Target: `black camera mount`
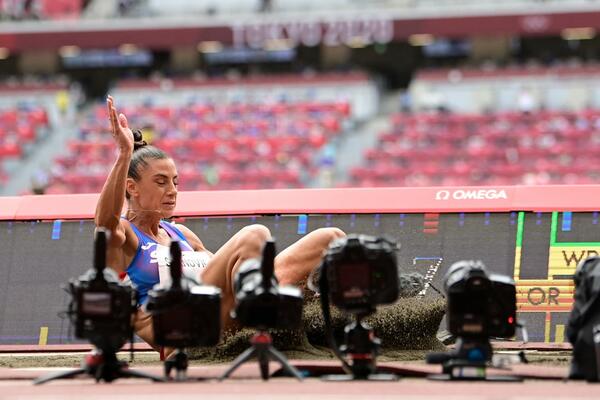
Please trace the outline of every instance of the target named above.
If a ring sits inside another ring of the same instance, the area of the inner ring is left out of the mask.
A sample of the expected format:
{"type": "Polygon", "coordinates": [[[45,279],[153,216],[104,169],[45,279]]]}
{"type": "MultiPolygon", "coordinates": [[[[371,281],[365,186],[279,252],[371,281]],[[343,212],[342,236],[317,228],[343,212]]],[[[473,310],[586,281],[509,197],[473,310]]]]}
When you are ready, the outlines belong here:
{"type": "Polygon", "coordinates": [[[395,254],[396,245],[382,238],[375,238],[363,235],[351,235],[345,240],[331,246],[320,268],[319,291],[326,332],[330,346],[336,356],[341,362],[345,375],[325,375],[322,379],[330,381],[364,380],[387,381],[395,381],[399,379],[398,375],[377,373],[376,358],[379,352],[380,340],[376,338],[372,329],[363,320],[376,311],[376,305],[395,301],[398,296],[398,275],[395,254]],[[330,301],[354,315],[354,320],[344,327],[344,344],[338,348],[331,323],[330,301]],[[366,283],[352,275],[364,276],[389,277],[389,279],[366,279],[366,283]],[[370,286],[358,289],[355,287],[364,284],[370,286]],[[385,268],[377,270],[383,264],[385,268]],[[380,288],[386,289],[379,293],[380,288]]]}
{"type": "Polygon", "coordinates": [[[161,378],[144,372],[129,369],[126,362],[118,360],[114,351],[110,352],[102,352],[101,350],[95,349],[84,357],[80,368],[52,373],[43,377],[34,380],[34,384],[39,385],[53,380],[71,378],[79,375],[86,374],[91,376],[98,382],[102,380],[109,383],[119,378],[140,378],[149,379],[158,382],[165,381],[161,378]]]}
{"type": "Polygon", "coordinates": [[[97,228],[94,246],[94,268],[76,282],[71,282],[69,289],[72,299],[68,314],[76,328],[76,336],[89,339],[96,348],[82,360],[80,368],[50,374],[34,380],[34,384],[42,384],[52,380],[68,378],[83,374],[87,374],[99,381],[111,382],[115,379],[133,377],[150,379],[154,381],[163,381],[163,379],[144,372],[129,370],[127,362],[117,360],[116,353],[128,338],[123,332],[128,332],[132,341],[133,331],[131,324],[131,314],[127,310],[135,311],[134,304],[131,304],[133,295],[132,289],[119,286],[118,281],[110,282],[105,278],[111,274],[105,276],[106,258],[106,249],[109,232],[102,228],[97,228]],[[121,324],[120,318],[111,319],[115,313],[122,314],[122,319],[127,321],[129,325],[126,330],[121,324]]]}
{"type": "Polygon", "coordinates": [[[428,376],[428,379],[435,380],[466,380],[471,381],[476,380],[514,382],[521,382],[522,378],[510,375],[487,375],[488,362],[492,359],[493,352],[491,344],[488,337],[468,336],[458,338],[454,350],[450,352],[440,353],[431,353],[426,356],[427,363],[432,364],[442,364],[442,374],[433,374],[428,376]]]}
{"type": "MultiPolygon", "coordinates": [[[[173,355],[164,361],[164,373],[166,379],[170,379],[171,371],[175,369],[175,381],[185,381],[187,378],[187,371],[189,364],[188,355],[183,347],[177,347],[173,355]]],[[[171,290],[182,290],[182,258],[181,249],[178,241],[172,241],[170,245],[171,265],[170,272],[172,281],[171,290]]]]}
{"type": "Polygon", "coordinates": [[[244,326],[255,327],[257,331],[250,341],[251,346],[233,361],[233,365],[220,377],[220,381],[226,378],[241,365],[253,357],[256,357],[259,364],[262,379],[266,381],[269,377],[268,363],[270,359],[279,362],[287,373],[299,380],[303,379],[299,371],[290,364],[284,355],[274,348],[271,335],[267,332],[269,328],[292,328],[298,325],[301,319],[302,296],[297,288],[286,287],[280,288],[274,274],[275,242],[269,239],[264,245],[262,257],[259,266],[256,259],[247,260],[239,269],[235,280],[237,306],[232,314],[244,326]]]}
{"type": "Polygon", "coordinates": [[[589,382],[600,382],[600,310],[598,306],[600,302],[600,257],[594,256],[585,259],[578,264],[573,277],[575,286],[573,307],[570,313],[566,331],[566,335],[573,348],[571,363],[569,373],[569,379],[579,380],[584,379],[589,382]]]}
{"type": "Polygon", "coordinates": [[[220,289],[200,284],[191,278],[184,277],[182,267],[182,253],[179,241],[173,240],[170,245],[170,268],[171,284],[157,285],[149,293],[146,309],[153,317],[153,331],[156,344],[176,349],[164,362],[165,379],[170,379],[172,370],[175,371],[175,381],[183,381],[187,379],[188,357],[184,348],[199,346],[210,346],[218,344],[220,333],[220,289]]]}
{"type": "Polygon", "coordinates": [[[377,373],[376,360],[376,356],[378,355],[381,342],[375,335],[371,327],[362,320],[372,313],[364,313],[362,314],[355,314],[355,320],[346,325],[344,332],[344,344],[338,349],[341,353],[349,358],[351,362],[348,364],[349,374],[343,375],[327,375],[323,376],[323,380],[332,381],[364,380],[383,381],[394,381],[398,380],[398,376],[394,374],[387,374],[377,373]]]}
{"type": "Polygon", "coordinates": [[[173,356],[169,358],[164,361],[164,369],[165,377],[169,380],[172,370],[175,370],[175,381],[185,381],[187,378],[187,372],[189,361],[187,353],[182,348],[177,348],[173,356]]]}
{"type": "Polygon", "coordinates": [[[442,364],[442,374],[431,375],[427,378],[434,380],[478,380],[501,381],[521,381],[520,377],[504,375],[487,375],[487,367],[492,363],[493,351],[489,338],[494,337],[508,338],[514,336],[516,327],[520,326],[516,321],[516,294],[515,285],[511,278],[500,275],[488,274],[483,262],[476,260],[463,260],[453,264],[445,274],[444,285],[447,296],[447,318],[448,330],[457,337],[455,348],[448,352],[427,354],[426,361],[430,364],[442,364]]]}
{"type": "Polygon", "coordinates": [[[269,376],[269,360],[278,361],[286,372],[299,380],[303,379],[302,375],[295,367],[290,364],[284,355],[273,347],[271,335],[265,329],[259,329],[250,340],[251,346],[235,359],[233,363],[224,373],[219,379],[222,380],[227,378],[240,366],[254,357],[258,360],[262,380],[268,380],[269,376]]]}

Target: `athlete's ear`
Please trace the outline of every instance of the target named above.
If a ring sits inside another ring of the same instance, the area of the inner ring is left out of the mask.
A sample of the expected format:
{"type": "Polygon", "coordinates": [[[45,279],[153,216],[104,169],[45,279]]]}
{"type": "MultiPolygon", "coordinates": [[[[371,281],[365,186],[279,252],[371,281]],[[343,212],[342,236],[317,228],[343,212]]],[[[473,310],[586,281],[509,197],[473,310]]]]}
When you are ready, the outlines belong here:
{"type": "Polygon", "coordinates": [[[126,181],[126,191],[129,193],[130,197],[138,197],[139,195],[139,189],[136,181],[132,178],[128,177],[126,181]]]}

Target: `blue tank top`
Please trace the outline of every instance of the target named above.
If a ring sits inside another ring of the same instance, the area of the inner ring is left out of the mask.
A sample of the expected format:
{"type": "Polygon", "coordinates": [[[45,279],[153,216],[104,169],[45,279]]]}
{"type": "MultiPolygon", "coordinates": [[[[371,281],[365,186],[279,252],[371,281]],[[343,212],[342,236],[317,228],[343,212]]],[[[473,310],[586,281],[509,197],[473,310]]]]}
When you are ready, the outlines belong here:
{"type": "MultiPolygon", "coordinates": [[[[159,271],[159,266],[165,257],[169,257],[168,251],[168,247],[161,245],[137,228],[131,221],[130,224],[137,237],[139,242],[136,253],[126,271],[127,275],[138,291],[140,304],[144,304],[147,301],[148,291],[161,281],[159,271]]],[[[194,252],[192,246],[188,243],[183,234],[174,224],[164,221],[160,221],[159,225],[167,232],[170,237],[179,240],[183,256],[184,253],[194,252]]],[[[204,268],[205,264],[200,266],[204,268]]]]}

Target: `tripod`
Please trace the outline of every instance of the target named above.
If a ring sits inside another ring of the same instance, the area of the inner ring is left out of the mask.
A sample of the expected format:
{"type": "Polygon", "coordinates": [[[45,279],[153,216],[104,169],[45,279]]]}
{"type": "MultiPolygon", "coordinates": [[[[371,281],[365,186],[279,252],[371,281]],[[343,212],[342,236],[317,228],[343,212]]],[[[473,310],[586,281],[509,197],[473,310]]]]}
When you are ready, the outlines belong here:
{"type": "Polygon", "coordinates": [[[103,380],[109,383],[119,378],[144,378],[159,382],[164,381],[164,379],[144,372],[129,369],[127,363],[117,359],[114,351],[104,351],[96,349],[85,356],[81,363],[81,367],[68,371],[52,373],[34,380],[34,384],[39,385],[53,380],[70,378],[83,374],[87,374],[95,378],[96,382],[103,380]]]}
{"type": "Polygon", "coordinates": [[[263,380],[268,380],[269,376],[269,359],[277,361],[281,364],[284,370],[299,380],[303,379],[299,371],[289,363],[284,355],[275,349],[272,345],[272,338],[270,334],[263,330],[259,330],[250,340],[252,346],[235,359],[233,363],[220,378],[220,381],[228,377],[241,365],[254,356],[256,356],[261,372],[261,376],[263,380]]]}
{"type": "Polygon", "coordinates": [[[362,321],[369,313],[355,315],[357,319],[345,327],[345,344],[340,347],[341,352],[348,355],[351,360],[350,369],[351,375],[329,375],[323,376],[323,380],[332,381],[364,380],[385,381],[394,381],[398,380],[398,376],[394,374],[380,374],[376,373],[376,358],[380,345],[380,340],[374,336],[373,331],[369,326],[362,321]]]}
{"type": "Polygon", "coordinates": [[[431,353],[427,355],[426,360],[428,364],[442,364],[442,374],[429,375],[427,378],[433,380],[481,380],[494,381],[517,382],[522,380],[520,377],[506,375],[498,376],[490,376],[486,374],[487,366],[487,361],[492,359],[493,350],[488,337],[458,337],[456,344],[456,350],[446,353],[431,353]]]}

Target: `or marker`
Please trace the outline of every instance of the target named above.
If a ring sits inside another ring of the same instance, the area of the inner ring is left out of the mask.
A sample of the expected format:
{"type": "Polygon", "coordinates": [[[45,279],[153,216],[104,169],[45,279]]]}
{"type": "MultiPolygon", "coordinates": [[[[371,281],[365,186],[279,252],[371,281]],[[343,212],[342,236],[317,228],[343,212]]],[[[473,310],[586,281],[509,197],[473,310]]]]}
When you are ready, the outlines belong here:
{"type": "Polygon", "coordinates": [[[439,223],[439,214],[437,213],[425,213],[424,216],[423,229],[423,233],[428,234],[436,234],[438,233],[439,223]]]}
{"type": "Polygon", "coordinates": [[[552,212],[551,223],[551,227],[550,244],[551,248],[556,242],[557,234],[558,216],[558,212],[552,212]]]}
{"type": "Polygon", "coordinates": [[[306,234],[307,230],[308,217],[306,214],[302,214],[298,216],[298,221],[297,234],[306,234]]]}
{"type": "Polygon", "coordinates": [[[551,320],[551,312],[546,312],[545,321],[544,339],[545,343],[549,343],[550,341],[551,320]]]}
{"type": "Polygon", "coordinates": [[[40,327],[40,332],[38,344],[39,346],[43,346],[47,345],[48,333],[48,327],[42,326],[44,327],[40,327]]]}
{"type": "Polygon", "coordinates": [[[556,242],[558,226],[558,212],[553,212],[552,215],[551,229],[550,242],[550,246],[573,247],[583,247],[587,246],[589,247],[596,246],[600,246],[600,242],[556,242]]]}
{"type": "Polygon", "coordinates": [[[555,328],[555,342],[558,343],[562,343],[564,342],[565,326],[564,324],[557,324],[555,328]]]}
{"type": "Polygon", "coordinates": [[[274,225],[274,229],[279,229],[279,225],[280,215],[278,214],[277,213],[274,217],[275,222],[274,225]]]}
{"type": "Polygon", "coordinates": [[[60,220],[55,220],[53,224],[52,234],[51,239],[54,240],[60,240],[61,230],[62,221],[60,220]]]}
{"type": "Polygon", "coordinates": [[[552,279],[555,280],[566,280],[573,281],[574,277],[574,275],[572,274],[554,274],[556,275],[552,275],[552,279]]]}
{"type": "Polygon", "coordinates": [[[522,246],[522,242],[524,229],[524,225],[525,213],[523,212],[519,212],[518,216],[517,235],[516,240],[516,244],[517,248],[522,246]]]}
{"type": "Polygon", "coordinates": [[[417,261],[430,261],[434,260],[436,261],[440,261],[443,259],[440,257],[416,257],[414,258],[413,259],[413,265],[415,265],[417,261]]]}
{"type": "Polygon", "coordinates": [[[562,219],[562,226],[561,228],[563,232],[567,232],[571,231],[572,225],[572,212],[563,212],[562,219]]]}

